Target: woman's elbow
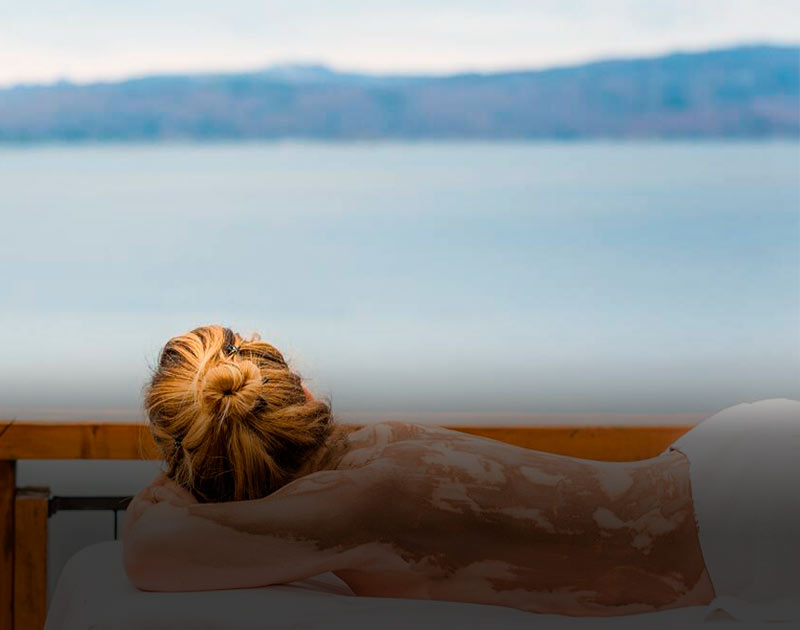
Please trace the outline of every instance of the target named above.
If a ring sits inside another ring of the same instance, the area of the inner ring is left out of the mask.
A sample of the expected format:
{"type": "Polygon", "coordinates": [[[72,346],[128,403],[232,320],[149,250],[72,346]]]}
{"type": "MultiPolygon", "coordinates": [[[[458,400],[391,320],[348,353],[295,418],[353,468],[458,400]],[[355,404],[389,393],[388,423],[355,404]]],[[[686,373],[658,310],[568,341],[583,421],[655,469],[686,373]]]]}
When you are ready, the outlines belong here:
{"type": "Polygon", "coordinates": [[[163,550],[158,540],[140,538],[126,539],[123,545],[123,566],[130,581],[138,590],[154,591],[176,590],[173,585],[171,589],[169,570],[165,567],[163,550]]]}
{"type": "Polygon", "coordinates": [[[123,565],[129,579],[137,589],[151,591],[173,591],[182,590],[176,571],[176,560],[170,550],[175,546],[174,537],[179,534],[166,521],[154,522],[146,517],[151,516],[146,514],[133,525],[125,530],[123,537],[123,565]]]}
{"type": "Polygon", "coordinates": [[[138,589],[144,591],[155,591],[162,590],[155,579],[156,574],[149,565],[138,558],[132,560],[126,556],[124,565],[126,573],[130,582],[138,589]]]}

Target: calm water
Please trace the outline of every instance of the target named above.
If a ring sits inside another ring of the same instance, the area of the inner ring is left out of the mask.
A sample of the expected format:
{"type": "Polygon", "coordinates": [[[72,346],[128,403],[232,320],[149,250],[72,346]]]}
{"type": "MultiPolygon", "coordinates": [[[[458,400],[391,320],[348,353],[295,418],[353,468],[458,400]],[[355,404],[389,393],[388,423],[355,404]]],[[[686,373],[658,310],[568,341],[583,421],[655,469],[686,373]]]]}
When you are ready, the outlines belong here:
{"type": "Polygon", "coordinates": [[[800,199],[797,143],[625,144],[384,144],[354,145],[286,144],[44,147],[0,149],[0,383],[0,412],[25,417],[67,409],[136,409],[149,366],[166,338],[202,323],[222,322],[245,331],[257,330],[287,352],[318,392],[331,395],[339,411],[608,411],[635,412],[704,411],[755,398],[800,395],[800,199]]]}

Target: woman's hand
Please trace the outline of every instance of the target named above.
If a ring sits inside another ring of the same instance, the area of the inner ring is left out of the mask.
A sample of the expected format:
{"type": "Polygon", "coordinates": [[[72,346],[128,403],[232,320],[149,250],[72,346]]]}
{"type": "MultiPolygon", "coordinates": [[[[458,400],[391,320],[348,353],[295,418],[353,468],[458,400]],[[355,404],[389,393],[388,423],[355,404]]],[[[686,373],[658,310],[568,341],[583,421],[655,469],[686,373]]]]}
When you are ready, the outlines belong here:
{"type": "Polygon", "coordinates": [[[198,502],[193,495],[165,475],[161,473],[147,486],[134,496],[127,509],[124,527],[126,529],[139,519],[148,508],[159,503],[165,502],[181,508],[198,502]]]}
{"type": "Polygon", "coordinates": [[[163,474],[160,474],[148,488],[150,489],[150,497],[153,503],[166,502],[176,506],[182,507],[197,503],[199,503],[191,493],[163,474]]]}

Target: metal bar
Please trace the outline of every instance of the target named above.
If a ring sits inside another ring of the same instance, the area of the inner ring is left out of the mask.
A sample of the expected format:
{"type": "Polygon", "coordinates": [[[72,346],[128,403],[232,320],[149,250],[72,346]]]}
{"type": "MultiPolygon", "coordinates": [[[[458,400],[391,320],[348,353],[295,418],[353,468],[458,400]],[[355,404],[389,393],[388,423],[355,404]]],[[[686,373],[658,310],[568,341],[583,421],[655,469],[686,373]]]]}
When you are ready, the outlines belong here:
{"type": "Polygon", "coordinates": [[[95,511],[113,511],[126,510],[133,497],[128,496],[90,496],[86,497],[64,496],[52,496],[49,502],[49,515],[51,516],[60,511],[70,510],[95,511]]]}

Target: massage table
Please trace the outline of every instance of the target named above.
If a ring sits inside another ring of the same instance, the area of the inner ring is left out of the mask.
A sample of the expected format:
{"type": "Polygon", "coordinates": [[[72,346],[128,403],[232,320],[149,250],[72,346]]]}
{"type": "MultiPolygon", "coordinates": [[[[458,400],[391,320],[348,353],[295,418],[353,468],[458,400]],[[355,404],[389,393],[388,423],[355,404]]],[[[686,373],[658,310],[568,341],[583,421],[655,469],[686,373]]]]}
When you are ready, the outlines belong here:
{"type": "Polygon", "coordinates": [[[156,630],[211,629],[228,630],[316,629],[435,630],[453,628],[521,629],[542,628],[682,628],[697,625],[709,627],[705,620],[711,611],[705,606],[610,618],[578,618],[530,613],[505,607],[421,600],[356,597],[343,582],[330,573],[290,584],[256,588],[190,593],[159,593],[138,591],[128,580],[122,562],[121,543],[115,541],[90,545],[74,555],[63,570],[51,602],[45,630],[156,630]]]}
{"type": "MultiPolygon", "coordinates": [[[[145,423],[111,422],[49,422],[0,420],[0,603],[0,630],[42,630],[46,616],[48,630],[98,628],[334,628],[446,628],[451,623],[463,627],[512,628],[589,626],[630,627],[684,625],[707,617],[707,609],[687,609],[620,618],[586,620],[535,614],[495,606],[352,596],[342,582],[330,575],[282,586],[201,593],[142,593],[128,582],[121,565],[119,544],[113,542],[89,546],[75,555],[66,565],[48,599],[48,521],[55,511],[82,505],[82,509],[95,509],[97,504],[113,504],[115,510],[124,509],[116,499],[57,497],[47,488],[17,488],[16,463],[21,460],[156,460],[160,457],[145,423]]],[[[538,450],[605,461],[628,461],[655,456],[702,418],[703,414],[648,415],[644,414],[527,414],[527,426],[454,426],[450,428],[538,450]]]]}

